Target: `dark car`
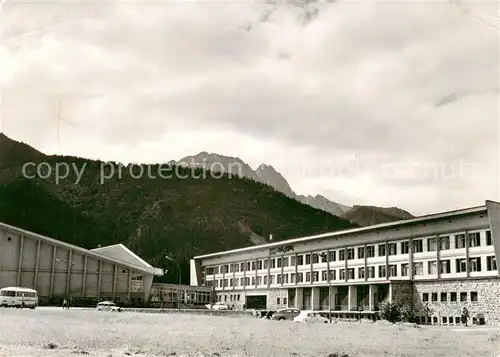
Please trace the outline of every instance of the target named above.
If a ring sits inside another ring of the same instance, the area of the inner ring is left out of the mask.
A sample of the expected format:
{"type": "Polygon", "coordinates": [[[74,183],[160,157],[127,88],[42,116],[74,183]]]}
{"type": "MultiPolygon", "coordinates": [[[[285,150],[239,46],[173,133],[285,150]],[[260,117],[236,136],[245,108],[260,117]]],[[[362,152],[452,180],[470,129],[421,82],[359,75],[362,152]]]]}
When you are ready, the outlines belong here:
{"type": "Polygon", "coordinates": [[[292,320],[292,322],[294,318],[300,314],[300,310],[292,308],[285,308],[287,309],[282,309],[277,311],[272,317],[271,320],[281,321],[282,320],[292,320]]]}

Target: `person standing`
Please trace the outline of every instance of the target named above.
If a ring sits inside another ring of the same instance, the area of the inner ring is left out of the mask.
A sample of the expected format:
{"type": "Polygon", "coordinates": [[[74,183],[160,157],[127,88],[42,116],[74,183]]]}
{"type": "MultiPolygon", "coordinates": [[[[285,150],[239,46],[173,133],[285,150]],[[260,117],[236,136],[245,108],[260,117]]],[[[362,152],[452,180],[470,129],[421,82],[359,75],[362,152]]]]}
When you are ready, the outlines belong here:
{"type": "Polygon", "coordinates": [[[469,312],[467,308],[465,306],[462,311],[461,317],[462,323],[463,324],[467,327],[468,326],[469,312]]]}
{"type": "Polygon", "coordinates": [[[62,305],[63,309],[66,309],[67,308],[67,304],[68,304],[66,297],[63,301],[62,305]]]}

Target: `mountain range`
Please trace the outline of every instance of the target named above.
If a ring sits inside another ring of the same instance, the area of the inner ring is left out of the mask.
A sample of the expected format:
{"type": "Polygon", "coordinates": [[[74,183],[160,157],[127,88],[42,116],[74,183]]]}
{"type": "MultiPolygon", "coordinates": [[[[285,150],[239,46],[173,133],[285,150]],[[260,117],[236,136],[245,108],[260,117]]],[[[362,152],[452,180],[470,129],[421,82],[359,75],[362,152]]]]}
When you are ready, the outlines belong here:
{"type": "MultiPolygon", "coordinates": [[[[193,170],[181,167],[175,167],[179,174],[168,178],[143,176],[138,178],[135,173],[139,171],[137,165],[129,165],[122,170],[122,175],[116,174],[102,182],[103,162],[68,156],[46,155],[26,144],[20,143],[0,134],[0,221],[15,226],[89,249],[112,244],[122,243],[154,266],[168,270],[167,274],[161,278],[161,282],[177,282],[179,265],[183,283],[189,283],[189,261],[193,256],[249,246],[268,242],[271,235],[275,241],[351,228],[359,225],[296,201],[267,185],[248,178],[232,177],[225,175],[217,179],[209,175],[200,180],[201,169],[193,170]],[[81,176],[71,169],[68,176],[58,182],[54,173],[58,164],[84,171],[81,176]],[[43,164],[52,170],[50,175],[35,175],[33,168],[43,164]],[[24,163],[32,163],[32,169],[23,173],[24,163]],[[165,259],[166,254],[173,258],[175,263],[165,259]]],[[[160,165],[141,165],[145,171],[158,172],[160,165]]]]}
{"type": "Polygon", "coordinates": [[[349,220],[359,225],[364,226],[412,218],[414,217],[411,213],[396,207],[384,207],[356,205],[352,207],[336,202],[332,201],[321,195],[309,196],[300,195],[296,194],[290,186],[287,180],[273,166],[263,163],[253,170],[251,166],[238,157],[231,157],[213,153],[201,152],[196,155],[191,156],[187,156],[177,161],[173,160],[169,163],[182,166],[195,167],[199,167],[208,170],[222,172],[232,175],[236,175],[269,185],[280,192],[291,198],[315,208],[349,220]]]}
{"type": "MultiPolygon", "coordinates": [[[[131,172],[137,172],[137,165],[127,165],[120,176],[116,174],[102,182],[103,162],[68,156],[46,155],[26,144],[15,141],[0,133],[0,221],[15,226],[89,249],[112,244],[122,243],[155,266],[169,271],[158,281],[177,282],[179,266],[183,283],[189,284],[189,259],[194,256],[270,242],[271,235],[273,241],[360,227],[355,221],[359,218],[375,221],[395,218],[391,209],[353,207],[350,219],[339,217],[301,202],[256,179],[225,174],[218,178],[208,174],[204,179],[199,179],[202,168],[191,169],[176,164],[179,175],[167,178],[142,176],[137,178],[131,172]],[[52,169],[49,176],[36,175],[34,170],[23,172],[23,165],[29,162],[35,168],[42,164],[52,169]],[[55,176],[55,168],[63,164],[82,171],[80,176],[73,170],[69,170],[67,177],[58,181],[55,176]],[[165,259],[166,254],[173,258],[174,262],[165,259]]],[[[270,176],[275,172],[262,165],[259,173],[270,182],[279,176],[270,176]]],[[[158,172],[160,165],[140,165],[147,172],[158,172]]],[[[250,169],[247,175],[258,175],[250,169]]]]}

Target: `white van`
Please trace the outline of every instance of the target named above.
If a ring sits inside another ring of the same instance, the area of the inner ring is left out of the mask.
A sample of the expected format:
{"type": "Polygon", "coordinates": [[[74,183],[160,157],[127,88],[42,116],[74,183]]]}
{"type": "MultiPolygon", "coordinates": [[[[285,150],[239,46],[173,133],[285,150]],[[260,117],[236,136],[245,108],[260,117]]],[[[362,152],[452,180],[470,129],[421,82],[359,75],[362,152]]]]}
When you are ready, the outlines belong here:
{"type": "Polygon", "coordinates": [[[0,289],[0,306],[5,307],[29,308],[34,309],[38,306],[38,295],[36,290],[20,287],[8,287],[0,289]]]}

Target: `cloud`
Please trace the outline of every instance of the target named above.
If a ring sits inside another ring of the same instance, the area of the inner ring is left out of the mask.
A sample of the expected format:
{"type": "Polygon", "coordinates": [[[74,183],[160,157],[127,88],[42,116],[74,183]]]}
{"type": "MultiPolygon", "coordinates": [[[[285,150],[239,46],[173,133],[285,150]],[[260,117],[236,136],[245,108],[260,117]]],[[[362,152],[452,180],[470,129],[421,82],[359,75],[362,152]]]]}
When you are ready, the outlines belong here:
{"type": "Polygon", "coordinates": [[[62,96],[62,118],[77,125],[59,125],[64,148],[77,156],[106,156],[123,161],[167,161],[204,150],[240,157],[255,166],[264,161],[281,170],[294,189],[305,194],[320,193],[344,203],[399,205],[416,212],[445,209],[455,205],[474,205],[498,196],[498,32],[485,24],[495,5],[399,2],[389,3],[343,2],[308,4],[305,8],[288,4],[192,2],[83,2],[7,3],[2,10],[3,45],[0,49],[3,127],[7,134],[53,152],[57,151],[54,96],[62,96]],[[474,179],[437,179],[418,174],[404,176],[382,173],[388,165],[405,167],[409,163],[451,165],[457,162],[475,163],[478,172],[474,179]],[[337,168],[352,167],[356,154],[365,164],[360,174],[337,168]],[[415,202],[415,195],[426,198],[415,202]]]}

